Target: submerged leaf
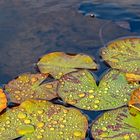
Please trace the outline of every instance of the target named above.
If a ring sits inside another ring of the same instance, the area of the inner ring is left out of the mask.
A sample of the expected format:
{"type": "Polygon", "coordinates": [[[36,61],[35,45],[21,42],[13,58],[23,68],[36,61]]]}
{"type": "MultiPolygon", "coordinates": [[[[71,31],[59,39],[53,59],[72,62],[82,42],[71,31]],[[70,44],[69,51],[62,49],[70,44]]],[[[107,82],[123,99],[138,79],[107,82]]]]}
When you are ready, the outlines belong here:
{"type": "Polygon", "coordinates": [[[130,106],[140,111],[140,88],[137,89],[132,93],[131,98],[129,102],[129,106],[130,106]]]}
{"type": "Polygon", "coordinates": [[[102,49],[101,54],[102,58],[113,68],[118,69],[125,72],[129,73],[140,74],[140,38],[127,38],[125,39],[117,40],[109,44],[107,47],[102,49]]]}
{"type": "Polygon", "coordinates": [[[126,80],[125,73],[120,72],[116,70],[112,70],[107,73],[101,80],[99,85],[97,88],[96,82],[92,75],[87,71],[85,70],[81,70],[81,71],[69,73],[70,74],[65,75],[60,79],[60,83],[58,87],[58,93],[61,98],[66,102],[75,106],[82,109],[91,110],[106,110],[116,108],[127,104],[130,98],[130,95],[132,91],[138,87],[139,87],[139,84],[135,83],[130,83],[126,80]]]}
{"type": "Polygon", "coordinates": [[[32,74],[26,73],[28,74],[23,74],[18,77],[18,78],[11,81],[5,86],[5,91],[9,93],[10,99],[10,101],[17,103],[20,103],[26,100],[27,99],[45,99],[49,100],[56,97],[57,95],[55,89],[56,91],[56,87],[57,81],[45,84],[41,84],[48,76],[48,74],[32,74]]]}
{"type": "Polygon", "coordinates": [[[128,107],[123,107],[118,109],[106,112],[94,122],[93,121],[92,130],[92,136],[93,136],[95,140],[139,140],[140,138],[140,112],[132,108],[129,111],[128,107]]]}
{"type": "Polygon", "coordinates": [[[0,140],[13,139],[20,137],[23,137],[20,139],[33,140],[41,139],[46,140],[53,140],[57,138],[57,140],[65,140],[69,139],[74,140],[83,140],[85,137],[86,131],[88,126],[87,119],[81,112],[76,109],[72,108],[67,108],[63,106],[59,105],[55,105],[47,101],[28,100],[24,102],[18,107],[14,107],[14,108],[9,110],[5,113],[0,116],[0,140]]]}
{"type": "Polygon", "coordinates": [[[58,79],[63,75],[70,72],[75,71],[78,69],[97,69],[97,65],[92,58],[88,56],[83,54],[71,55],[66,54],[63,52],[54,52],[49,54],[48,54],[42,57],[40,60],[37,64],[41,73],[50,73],[54,78],[58,79]]]}
{"type": "Polygon", "coordinates": [[[133,82],[140,81],[140,75],[138,75],[130,73],[126,73],[126,78],[129,82],[133,82]]]}
{"type": "Polygon", "coordinates": [[[5,94],[1,88],[0,90],[0,112],[7,107],[7,99],[5,94]]]}

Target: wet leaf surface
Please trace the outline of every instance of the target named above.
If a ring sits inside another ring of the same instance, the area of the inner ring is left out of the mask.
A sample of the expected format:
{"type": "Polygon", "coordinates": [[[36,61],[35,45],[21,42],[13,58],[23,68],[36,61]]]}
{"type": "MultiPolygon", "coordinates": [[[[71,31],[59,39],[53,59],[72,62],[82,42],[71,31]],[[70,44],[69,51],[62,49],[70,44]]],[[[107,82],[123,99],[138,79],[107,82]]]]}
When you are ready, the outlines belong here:
{"type": "Polygon", "coordinates": [[[125,72],[130,73],[136,74],[140,74],[140,38],[125,38],[127,39],[122,39],[114,41],[107,46],[107,47],[102,49],[101,51],[101,55],[104,60],[113,68],[118,69],[125,72]]]}
{"type": "Polygon", "coordinates": [[[140,81],[140,75],[130,73],[126,73],[126,78],[129,82],[133,82],[140,81]]]}
{"type": "Polygon", "coordinates": [[[43,99],[50,100],[56,97],[57,97],[56,89],[57,83],[57,81],[43,84],[41,84],[48,76],[48,74],[31,74],[27,73],[29,74],[23,74],[21,75],[17,78],[9,82],[5,87],[5,91],[9,93],[8,96],[9,94],[10,101],[16,103],[20,103],[26,100],[27,99],[43,99]]]}
{"type": "Polygon", "coordinates": [[[48,54],[42,57],[38,63],[37,64],[41,73],[50,73],[54,78],[58,79],[63,75],[70,72],[75,71],[78,69],[97,69],[97,65],[92,58],[87,55],[81,54],[73,55],[69,55],[62,52],[54,52],[49,54],[48,54]]]}
{"type": "Polygon", "coordinates": [[[5,94],[1,88],[0,90],[0,112],[7,107],[7,99],[5,94]]]}
{"type": "Polygon", "coordinates": [[[47,101],[43,101],[39,100],[39,101],[32,100],[28,100],[24,102],[19,106],[9,110],[5,113],[0,116],[0,138],[1,140],[10,139],[14,139],[18,137],[22,136],[21,140],[35,140],[40,139],[53,140],[57,138],[57,140],[65,140],[69,139],[78,140],[83,140],[85,137],[86,130],[88,125],[86,117],[79,111],[73,108],[67,108],[63,106],[59,105],[55,105],[47,101]]]}
{"type": "Polygon", "coordinates": [[[126,80],[125,73],[120,72],[116,70],[111,70],[106,74],[103,76],[100,82],[99,86],[97,86],[96,82],[93,76],[89,72],[85,70],[80,70],[82,71],[73,72],[68,74],[64,76],[60,79],[60,83],[58,87],[58,93],[60,97],[64,100],[64,102],[68,103],[82,109],[89,110],[106,110],[116,108],[127,104],[130,99],[131,92],[138,87],[139,87],[139,84],[135,83],[136,82],[130,83],[126,80]]]}
{"type": "Polygon", "coordinates": [[[129,111],[128,107],[123,107],[118,109],[106,112],[95,121],[93,122],[92,129],[92,135],[95,139],[96,140],[139,140],[140,138],[140,112],[132,108],[129,111]]]}
{"type": "Polygon", "coordinates": [[[140,111],[140,88],[137,89],[132,93],[131,98],[129,102],[129,106],[130,106],[140,111]]]}

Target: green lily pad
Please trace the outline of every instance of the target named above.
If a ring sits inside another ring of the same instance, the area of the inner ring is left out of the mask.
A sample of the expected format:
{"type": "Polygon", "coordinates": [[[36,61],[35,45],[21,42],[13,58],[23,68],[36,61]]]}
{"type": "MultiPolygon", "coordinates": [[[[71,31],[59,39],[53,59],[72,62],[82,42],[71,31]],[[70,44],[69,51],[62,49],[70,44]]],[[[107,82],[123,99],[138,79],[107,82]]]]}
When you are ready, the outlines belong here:
{"type": "Polygon", "coordinates": [[[138,74],[140,74],[140,38],[125,38],[127,39],[122,39],[114,41],[107,46],[107,47],[102,49],[101,51],[101,55],[104,60],[113,68],[118,69],[124,72],[138,74]]]}
{"type": "Polygon", "coordinates": [[[39,139],[48,140],[55,140],[57,137],[57,140],[65,140],[69,139],[74,140],[81,140],[85,139],[85,136],[88,125],[87,119],[79,110],[72,108],[67,108],[63,106],[59,105],[55,105],[49,102],[50,101],[34,100],[28,100],[24,102],[18,107],[15,107],[9,110],[0,116],[0,140],[13,139],[20,137],[23,137],[20,139],[25,140],[35,140],[39,139]]]}
{"type": "Polygon", "coordinates": [[[5,91],[9,93],[9,97],[11,102],[18,103],[20,103],[26,100],[27,99],[43,99],[50,100],[56,97],[57,97],[56,89],[57,85],[57,81],[52,82],[44,84],[40,84],[48,77],[48,74],[32,74],[26,73],[21,75],[17,78],[11,81],[6,85],[5,86],[5,91]]]}
{"type": "Polygon", "coordinates": [[[5,94],[1,88],[0,90],[0,112],[7,107],[7,99],[5,94]]]}
{"type": "Polygon", "coordinates": [[[91,133],[92,131],[92,135],[95,139],[96,140],[139,140],[140,138],[140,112],[132,108],[129,111],[128,107],[123,107],[118,109],[106,112],[94,122],[93,123],[91,133]]]}
{"type": "Polygon", "coordinates": [[[67,103],[71,104],[79,108],[87,110],[106,110],[120,107],[127,104],[130,99],[131,92],[138,87],[139,87],[139,84],[135,83],[136,82],[130,83],[126,80],[125,73],[120,72],[117,70],[111,70],[106,74],[103,77],[100,82],[99,86],[98,87],[94,78],[91,73],[85,70],[80,70],[82,71],[73,72],[65,75],[60,79],[60,83],[58,86],[58,93],[61,98],[67,103]]]}
{"type": "Polygon", "coordinates": [[[97,65],[92,58],[88,56],[83,54],[71,55],[66,54],[63,52],[54,52],[49,54],[48,54],[42,57],[38,63],[37,62],[38,67],[42,74],[43,73],[50,73],[54,78],[58,79],[63,75],[70,72],[75,71],[78,69],[97,69],[97,65]]]}

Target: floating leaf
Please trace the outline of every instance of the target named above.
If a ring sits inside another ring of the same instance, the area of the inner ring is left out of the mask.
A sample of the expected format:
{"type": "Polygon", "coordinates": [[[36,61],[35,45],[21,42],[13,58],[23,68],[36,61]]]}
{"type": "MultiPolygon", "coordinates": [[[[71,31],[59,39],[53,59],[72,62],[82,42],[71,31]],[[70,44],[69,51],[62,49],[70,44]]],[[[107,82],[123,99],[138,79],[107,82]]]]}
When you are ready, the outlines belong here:
{"type": "Polygon", "coordinates": [[[88,125],[87,119],[86,118],[81,112],[76,109],[72,108],[67,108],[63,106],[59,105],[55,105],[47,101],[35,100],[28,100],[24,102],[18,107],[14,107],[14,108],[9,110],[5,113],[0,116],[0,140],[13,139],[17,138],[18,137],[23,137],[20,139],[33,140],[41,139],[46,140],[55,140],[57,137],[57,140],[65,140],[69,139],[78,140],[83,140],[85,137],[86,132],[88,125]]]}
{"type": "Polygon", "coordinates": [[[51,82],[40,85],[39,88],[38,87],[35,91],[39,96],[40,94],[40,99],[41,98],[43,99],[45,96],[45,99],[50,100],[55,98],[58,97],[57,91],[58,81],[57,80],[52,82],[51,82]],[[41,96],[42,95],[42,97],[41,96]]]}
{"type": "Polygon", "coordinates": [[[140,88],[137,89],[132,93],[131,98],[129,102],[129,106],[130,106],[140,111],[140,88]]]}
{"type": "Polygon", "coordinates": [[[95,140],[139,140],[140,138],[140,112],[132,108],[129,111],[128,107],[123,107],[118,109],[106,112],[94,122],[93,121],[92,130],[92,136],[93,136],[95,140]]]}
{"type": "Polygon", "coordinates": [[[88,56],[83,54],[71,55],[66,54],[63,52],[55,52],[48,54],[42,57],[38,63],[37,64],[41,73],[50,73],[54,78],[58,79],[63,75],[70,72],[75,71],[78,69],[97,69],[97,65],[93,60],[92,58],[88,56]]]}
{"type": "Polygon", "coordinates": [[[1,88],[0,90],[0,112],[7,107],[7,99],[5,94],[1,88]]]}
{"type": "Polygon", "coordinates": [[[130,73],[126,73],[126,78],[129,82],[133,82],[140,81],[140,75],[138,75],[130,73]]]}
{"type": "Polygon", "coordinates": [[[87,71],[85,70],[80,70],[82,71],[74,72],[65,75],[60,79],[60,83],[58,87],[58,93],[61,98],[66,102],[75,106],[82,109],[91,110],[106,110],[116,108],[121,106],[126,105],[130,97],[131,92],[139,86],[139,84],[135,83],[130,83],[126,80],[125,73],[120,72],[116,70],[112,70],[107,73],[101,80],[99,85],[97,88],[96,82],[92,75],[87,71]]]}
{"type": "Polygon", "coordinates": [[[101,52],[101,55],[104,60],[113,68],[118,69],[125,72],[129,73],[140,74],[140,38],[127,38],[125,39],[117,40],[111,43],[106,47],[108,48],[103,48],[101,52]]]}
{"type": "Polygon", "coordinates": [[[27,99],[47,99],[49,100],[56,97],[56,83],[58,82],[53,82],[45,84],[40,85],[48,76],[49,75],[39,74],[31,74],[27,73],[29,74],[23,74],[18,77],[18,78],[11,81],[5,86],[5,91],[9,93],[10,99],[11,101],[16,103],[20,103],[26,100],[27,99]]]}

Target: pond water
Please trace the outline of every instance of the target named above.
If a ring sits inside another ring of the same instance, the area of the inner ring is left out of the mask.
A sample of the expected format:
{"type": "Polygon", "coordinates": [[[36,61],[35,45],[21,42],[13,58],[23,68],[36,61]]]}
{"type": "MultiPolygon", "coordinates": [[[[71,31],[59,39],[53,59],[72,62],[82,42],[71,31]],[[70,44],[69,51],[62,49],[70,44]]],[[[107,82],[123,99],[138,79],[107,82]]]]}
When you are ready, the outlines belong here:
{"type": "MultiPolygon", "coordinates": [[[[140,36],[140,0],[129,0],[125,1],[119,0],[89,0],[85,1],[77,0],[14,0],[0,0],[0,84],[3,85],[14,78],[20,74],[27,72],[36,72],[36,63],[41,56],[47,53],[58,51],[62,51],[68,53],[84,53],[93,57],[100,66],[99,70],[94,72],[99,78],[96,80],[99,80],[102,73],[106,71],[109,67],[102,61],[99,55],[100,51],[99,50],[103,47],[110,41],[121,37],[132,36],[140,36]]],[[[90,117],[90,122],[98,116],[102,112],[97,112],[83,111],[90,117]]],[[[92,139],[89,133],[86,140],[92,139]]]]}

